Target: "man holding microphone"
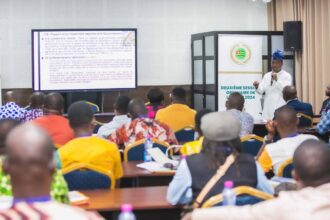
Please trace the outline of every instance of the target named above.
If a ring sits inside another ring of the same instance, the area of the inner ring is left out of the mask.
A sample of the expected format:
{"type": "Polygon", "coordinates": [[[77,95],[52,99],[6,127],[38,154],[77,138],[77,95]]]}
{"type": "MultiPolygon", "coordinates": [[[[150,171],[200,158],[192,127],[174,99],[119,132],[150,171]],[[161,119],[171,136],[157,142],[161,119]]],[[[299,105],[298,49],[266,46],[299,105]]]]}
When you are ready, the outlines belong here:
{"type": "Polygon", "coordinates": [[[261,95],[265,93],[262,117],[265,120],[273,120],[275,110],[285,104],[285,102],[282,96],[282,91],[285,86],[292,85],[292,78],[290,74],[282,69],[284,56],[282,51],[276,50],[272,55],[272,64],[271,62],[272,71],[265,74],[261,82],[255,81],[253,84],[256,89],[257,93],[261,94],[261,95]]]}

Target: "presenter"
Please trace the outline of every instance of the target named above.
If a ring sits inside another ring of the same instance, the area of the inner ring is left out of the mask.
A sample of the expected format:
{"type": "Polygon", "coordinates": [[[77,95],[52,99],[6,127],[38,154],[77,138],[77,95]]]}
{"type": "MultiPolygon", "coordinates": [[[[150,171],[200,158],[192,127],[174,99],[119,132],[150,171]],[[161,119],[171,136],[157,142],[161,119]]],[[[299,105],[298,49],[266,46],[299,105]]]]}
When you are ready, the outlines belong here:
{"type": "Polygon", "coordinates": [[[265,120],[272,120],[274,115],[275,110],[285,104],[285,102],[282,96],[282,91],[284,87],[292,84],[292,78],[290,74],[282,69],[284,56],[282,51],[276,50],[272,55],[272,64],[271,62],[272,71],[265,74],[261,82],[255,81],[253,84],[258,94],[265,94],[264,98],[264,102],[262,114],[262,118],[265,120]]]}

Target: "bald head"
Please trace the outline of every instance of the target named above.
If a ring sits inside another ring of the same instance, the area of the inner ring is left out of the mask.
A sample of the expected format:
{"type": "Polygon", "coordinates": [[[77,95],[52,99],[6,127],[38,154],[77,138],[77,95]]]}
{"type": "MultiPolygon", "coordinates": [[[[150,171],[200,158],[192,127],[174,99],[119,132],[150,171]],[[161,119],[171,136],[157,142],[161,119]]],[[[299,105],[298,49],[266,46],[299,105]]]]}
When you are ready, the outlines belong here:
{"type": "Polygon", "coordinates": [[[143,101],[139,99],[134,99],[129,102],[128,109],[130,116],[134,119],[142,115],[146,115],[147,114],[147,110],[143,101]]]}
{"type": "Polygon", "coordinates": [[[51,113],[58,114],[62,114],[64,106],[64,100],[61,94],[57,93],[50,93],[46,96],[44,104],[44,109],[45,113],[51,113]]]}
{"type": "Polygon", "coordinates": [[[7,91],[4,96],[4,101],[5,103],[12,102],[16,102],[15,95],[14,91],[7,91]]]}
{"type": "Polygon", "coordinates": [[[236,92],[230,94],[226,103],[226,107],[228,110],[231,109],[235,109],[241,111],[243,110],[244,106],[244,102],[245,102],[244,98],[240,93],[236,92]]]}
{"type": "Polygon", "coordinates": [[[25,198],[49,195],[52,176],[55,170],[55,165],[53,159],[53,144],[49,136],[44,131],[32,124],[27,123],[14,128],[8,135],[6,142],[6,149],[7,157],[3,165],[4,172],[10,175],[13,188],[14,197],[19,198],[25,198]]]}
{"type": "Polygon", "coordinates": [[[294,164],[294,175],[296,179],[300,182],[300,188],[308,186],[316,187],[326,183],[330,183],[330,151],[329,146],[324,143],[320,141],[314,140],[307,140],[300,145],[296,150],[294,154],[293,160],[294,164]]]}
{"type": "Polygon", "coordinates": [[[34,92],[30,97],[30,106],[32,109],[43,108],[44,103],[45,99],[45,97],[46,97],[44,93],[40,92],[34,92]]]}
{"type": "Polygon", "coordinates": [[[287,133],[292,133],[296,132],[298,123],[299,121],[296,114],[298,113],[293,109],[293,108],[286,105],[277,109],[274,114],[275,121],[277,130],[278,130],[281,135],[282,130],[283,131],[285,131],[287,133]]]}
{"type": "Polygon", "coordinates": [[[297,97],[297,91],[295,87],[293,86],[288,86],[284,87],[284,88],[282,92],[283,96],[283,98],[286,102],[290,100],[296,99],[297,97]]]}

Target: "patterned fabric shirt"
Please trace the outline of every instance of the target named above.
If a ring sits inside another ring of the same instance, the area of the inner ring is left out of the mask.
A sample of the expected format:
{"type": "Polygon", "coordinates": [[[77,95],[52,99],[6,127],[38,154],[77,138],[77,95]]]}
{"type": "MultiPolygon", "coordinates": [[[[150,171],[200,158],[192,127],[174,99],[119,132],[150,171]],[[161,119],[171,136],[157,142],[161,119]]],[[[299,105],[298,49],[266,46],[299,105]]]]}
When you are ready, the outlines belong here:
{"type": "Polygon", "coordinates": [[[23,119],[24,121],[28,121],[33,120],[39,117],[43,116],[43,110],[41,109],[29,109],[31,110],[27,110],[24,114],[23,119]]]}
{"type": "MultiPolygon", "coordinates": [[[[55,200],[61,203],[69,203],[68,192],[68,187],[66,182],[61,172],[57,170],[55,174],[54,174],[52,183],[51,188],[51,197],[55,200]]],[[[10,177],[3,172],[1,168],[0,170],[0,196],[12,196],[12,188],[11,184],[10,177]]]]}
{"type": "Polygon", "coordinates": [[[327,113],[323,114],[323,115],[319,123],[318,123],[316,128],[317,128],[318,133],[323,134],[328,133],[326,132],[330,131],[330,110],[328,110],[327,113]]]}
{"type": "Polygon", "coordinates": [[[127,146],[133,143],[146,137],[147,134],[149,134],[151,138],[154,138],[167,143],[172,144],[176,144],[178,143],[174,133],[168,126],[155,120],[147,118],[138,118],[120,127],[113,133],[108,137],[109,140],[118,144],[119,145],[123,145],[127,146]]]}
{"type": "Polygon", "coordinates": [[[46,202],[31,202],[33,203],[21,202],[17,203],[8,209],[0,210],[0,220],[62,220],[66,219],[83,220],[95,220],[104,219],[96,213],[90,212],[85,211],[77,207],[61,204],[54,201],[48,201],[46,202]]]}
{"type": "Polygon", "coordinates": [[[230,109],[229,111],[236,117],[240,120],[241,124],[241,127],[240,136],[248,135],[253,133],[254,121],[253,117],[249,114],[250,113],[240,111],[235,109],[230,109]]]}
{"type": "Polygon", "coordinates": [[[22,108],[15,103],[13,102],[9,102],[4,105],[0,107],[0,119],[11,118],[18,120],[23,120],[24,115],[26,111],[24,108],[22,108]]]}

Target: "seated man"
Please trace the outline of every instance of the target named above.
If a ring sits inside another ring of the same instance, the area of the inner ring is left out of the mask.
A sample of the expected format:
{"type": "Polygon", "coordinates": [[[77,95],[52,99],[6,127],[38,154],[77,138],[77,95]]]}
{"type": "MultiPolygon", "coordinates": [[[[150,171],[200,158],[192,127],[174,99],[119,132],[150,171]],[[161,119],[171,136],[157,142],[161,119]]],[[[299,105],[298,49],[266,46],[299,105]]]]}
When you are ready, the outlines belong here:
{"type": "Polygon", "coordinates": [[[56,147],[60,147],[69,141],[74,137],[73,131],[70,126],[68,120],[62,116],[64,107],[64,100],[61,94],[57,93],[49,93],[45,99],[44,107],[43,112],[44,110],[44,116],[38,118],[32,121],[34,124],[39,126],[43,129],[49,134],[53,141],[56,147]]]}
{"type": "Polygon", "coordinates": [[[126,96],[118,96],[116,99],[114,106],[115,114],[114,118],[108,123],[101,126],[98,131],[97,136],[107,139],[106,138],[119,127],[131,121],[131,119],[127,116],[128,112],[128,105],[130,101],[130,98],[126,96]]]}
{"type": "Polygon", "coordinates": [[[155,119],[159,121],[168,125],[175,132],[186,127],[194,127],[195,123],[194,119],[196,112],[196,111],[190,108],[186,105],[186,92],[183,88],[179,87],[175,87],[172,91],[170,95],[171,104],[165,108],[158,110],[155,119]]]}
{"type": "Polygon", "coordinates": [[[111,171],[116,179],[121,178],[123,174],[120,155],[118,148],[115,144],[101,138],[94,136],[92,136],[93,132],[95,119],[91,107],[83,101],[79,101],[74,103],[69,107],[68,112],[68,116],[70,125],[74,131],[75,138],[64,145],[58,150],[59,157],[61,162],[62,168],[66,168],[76,163],[85,163],[93,165],[111,171]]]}
{"type": "Polygon", "coordinates": [[[148,134],[151,137],[170,144],[177,144],[177,141],[173,131],[165,124],[149,118],[147,116],[147,110],[142,100],[134,99],[129,102],[129,114],[132,119],[132,121],[120,127],[114,132],[108,136],[109,140],[118,144],[118,145],[122,145],[127,146],[137,141],[147,137],[148,134]]]}
{"type": "MultiPolygon", "coordinates": [[[[1,158],[5,156],[5,143],[8,135],[10,131],[20,124],[20,122],[16,120],[12,119],[1,119],[0,122],[0,196],[12,196],[12,187],[10,179],[10,177],[3,172],[2,168],[2,164],[3,158],[1,158]]],[[[69,202],[68,193],[68,188],[66,183],[61,172],[57,171],[56,170],[53,177],[53,181],[51,187],[51,194],[52,198],[59,202],[63,203],[67,203],[69,202]]]]}
{"type": "Polygon", "coordinates": [[[295,87],[293,86],[285,86],[283,90],[283,98],[285,101],[287,106],[289,106],[293,108],[298,113],[302,113],[311,117],[313,116],[313,112],[312,105],[308,103],[302,102],[298,99],[297,95],[297,91],[295,87]]]}
{"type": "Polygon", "coordinates": [[[240,135],[241,137],[245,135],[251,134],[253,133],[254,121],[253,117],[248,113],[243,111],[245,101],[243,96],[239,93],[237,92],[233,92],[235,93],[230,94],[227,101],[226,102],[226,107],[228,111],[229,111],[236,117],[240,120],[241,124],[241,128],[240,135]]]}
{"type": "Polygon", "coordinates": [[[329,219],[330,213],[330,207],[329,203],[330,193],[330,151],[327,145],[321,142],[314,140],[308,140],[300,145],[295,151],[293,159],[294,167],[293,176],[297,183],[298,191],[281,192],[278,198],[273,199],[253,205],[247,205],[239,207],[232,206],[208,208],[209,209],[195,209],[192,214],[186,215],[182,220],[232,220],[261,220],[266,219],[295,220],[311,219],[316,220],[324,220],[329,219]]]}
{"type": "Polygon", "coordinates": [[[24,121],[28,121],[33,120],[39,117],[43,116],[43,111],[45,96],[45,94],[41,92],[34,92],[31,96],[29,106],[25,109],[27,110],[24,115],[24,121]]]}
{"type": "Polygon", "coordinates": [[[326,87],[325,94],[328,98],[327,99],[323,101],[322,106],[320,112],[321,115],[325,113],[330,110],[330,84],[326,87]]]}
{"type": "Polygon", "coordinates": [[[23,120],[26,110],[25,109],[20,107],[17,103],[18,99],[17,98],[17,93],[14,91],[9,91],[5,93],[4,97],[5,105],[1,106],[0,109],[0,119],[13,118],[11,119],[21,120],[19,121],[23,120]]]}
{"type": "Polygon", "coordinates": [[[202,143],[204,139],[201,129],[201,119],[207,114],[212,112],[211,110],[207,109],[203,109],[199,111],[198,111],[196,115],[195,116],[195,129],[198,134],[198,138],[197,140],[185,143],[180,149],[180,151],[181,155],[188,155],[195,154],[200,152],[202,148],[202,143]]]}
{"type": "Polygon", "coordinates": [[[6,219],[10,220],[19,219],[75,219],[79,220],[96,219],[101,219],[96,214],[88,213],[79,208],[61,204],[51,200],[50,193],[52,177],[55,171],[55,166],[53,152],[54,147],[50,138],[43,130],[31,124],[24,124],[13,129],[8,136],[6,143],[6,147],[7,157],[3,164],[3,171],[10,176],[12,184],[12,190],[14,199],[12,207],[7,210],[0,210],[0,219],[6,219]]]}
{"type": "Polygon", "coordinates": [[[323,135],[330,131],[330,110],[327,111],[329,112],[324,113],[321,118],[320,122],[317,124],[316,129],[319,134],[323,135]]]}
{"type": "Polygon", "coordinates": [[[296,115],[296,111],[292,108],[286,105],[281,107],[275,111],[275,121],[269,121],[266,125],[268,132],[267,136],[265,138],[267,145],[262,148],[260,158],[259,156],[258,161],[266,173],[273,170],[274,174],[277,174],[277,171],[280,164],[286,160],[293,157],[293,153],[300,144],[306,140],[313,139],[317,140],[316,136],[305,134],[298,134],[297,131],[298,119],[296,115]],[[281,139],[274,143],[272,143],[277,130],[281,139]]]}

